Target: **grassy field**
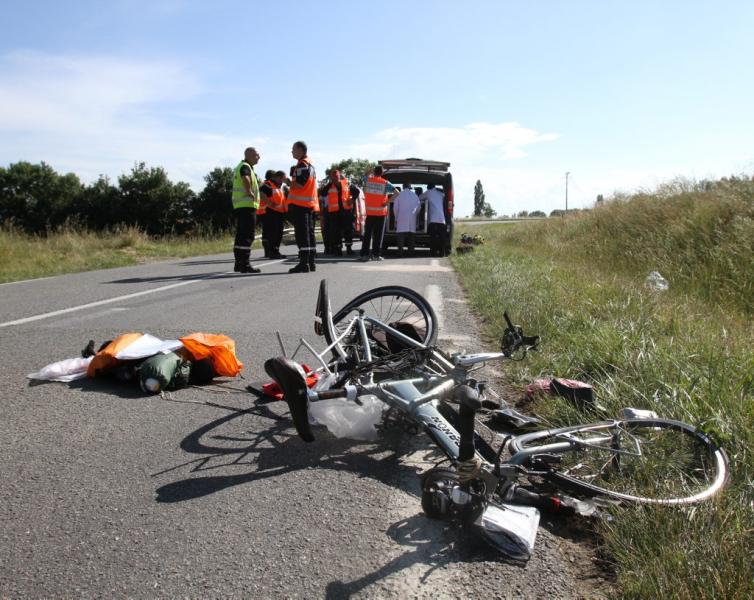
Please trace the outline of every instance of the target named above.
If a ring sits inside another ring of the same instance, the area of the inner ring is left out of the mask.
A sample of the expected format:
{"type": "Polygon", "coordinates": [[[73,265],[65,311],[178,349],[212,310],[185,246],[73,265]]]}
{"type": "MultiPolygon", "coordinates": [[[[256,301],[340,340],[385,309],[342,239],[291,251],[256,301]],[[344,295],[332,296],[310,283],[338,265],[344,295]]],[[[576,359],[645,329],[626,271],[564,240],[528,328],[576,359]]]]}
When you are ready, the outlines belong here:
{"type": "MultiPolygon", "coordinates": [[[[540,222],[468,227],[467,233],[484,235],[486,242],[470,254],[452,258],[475,309],[481,315],[491,344],[503,333],[502,308],[507,308],[516,321],[543,338],[542,351],[508,367],[512,384],[522,386],[540,377],[563,376],[590,382],[611,417],[627,406],[657,410],[660,415],[687,421],[712,434],[724,446],[732,462],[732,483],[718,500],[690,508],[624,508],[612,524],[597,524],[607,554],[614,562],[621,598],[754,598],[754,330],[751,319],[754,308],[754,190],[751,184],[706,190],[668,189],[608,204],[590,212],[540,222]],[[670,283],[667,292],[653,291],[644,284],[648,273],[657,269],[670,283]]],[[[584,422],[597,416],[580,414],[568,402],[550,399],[537,403],[537,412],[554,423],[584,422]]]]}
{"type": "Polygon", "coordinates": [[[27,235],[11,230],[0,230],[0,283],[75,272],[132,265],[152,260],[230,252],[233,245],[233,237],[212,235],[187,237],[183,236],[152,238],[135,229],[130,228],[110,233],[94,233],[71,230],[66,230],[44,237],[27,235]]]}

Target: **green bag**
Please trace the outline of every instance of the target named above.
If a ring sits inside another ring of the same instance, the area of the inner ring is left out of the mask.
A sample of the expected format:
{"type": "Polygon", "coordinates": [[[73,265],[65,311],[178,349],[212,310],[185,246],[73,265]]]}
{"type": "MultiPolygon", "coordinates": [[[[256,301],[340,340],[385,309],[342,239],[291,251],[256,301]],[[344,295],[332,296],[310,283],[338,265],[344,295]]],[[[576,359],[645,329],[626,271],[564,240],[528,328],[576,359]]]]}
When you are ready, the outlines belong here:
{"type": "Polygon", "coordinates": [[[189,382],[191,363],[174,352],[156,354],[146,359],[139,367],[139,383],[143,391],[157,394],[167,389],[174,389],[187,386],[189,382]]]}

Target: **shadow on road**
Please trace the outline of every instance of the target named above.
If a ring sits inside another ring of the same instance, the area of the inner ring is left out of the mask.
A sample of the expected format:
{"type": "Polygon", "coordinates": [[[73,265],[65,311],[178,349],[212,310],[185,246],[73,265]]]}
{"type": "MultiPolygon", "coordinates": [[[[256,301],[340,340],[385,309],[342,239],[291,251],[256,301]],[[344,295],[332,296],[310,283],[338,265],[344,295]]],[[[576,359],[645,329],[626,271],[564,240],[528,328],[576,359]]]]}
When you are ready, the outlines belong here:
{"type": "Polygon", "coordinates": [[[288,418],[280,416],[266,405],[258,405],[249,409],[242,410],[226,407],[230,413],[209,423],[186,436],[179,445],[183,451],[200,457],[154,474],[156,476],[187,467],[192,474],[212,471],[219,472],[229,467],[248,466],[252,470],[242,474],[190,477],[161,486],[156,490],[158,502],[178,502],[205,496],[234,486],[299,470],[311,468],[345,470],[362,476],[374,478],[388,485],[399,486],[406,477],[417,477],[417,470],[401,463],[401,457],[411,451],[405,440],[405,432],[388,432],[375,443],[360,443],[353,440],[335,438],[323,428],[317,428],[318,439],[313,443],[305,443],[295,433],[288,418]],[[272,424],[259,431],[239,433],[243,426],[233,426],[233,421],[246,415],[272,420],[272,424]]]}
{"type": "Polygon", "coordinates": [[[249,273],[243,274],[229,271],[227,272],[220,272],[207,274],[187,275],[180,275],[148,277],[139,277],[114,280],[105,283],[116,284],[125,284],[165,282],[195,281],[204,280],[214,280],[232,278],[240,278],[266,276],[280,276],[288,273],[273,272],[249,273]]]}
{"type": "Polygon", "coordinates": [[[201,261],[193,260],[174,263],[178,266],[190,266],[201,265],[220,264],[224,264],[229,265],[228,269],[233,263],[233,257],[229,258],[222,259],[202,260],[201,261]]]}
{"type": "MultiPolygon", "coordinates": [[[[526,564],[506,559],[468,530],[438,521],[431,521],[422,512],[395,523],[388,528],[387,535],[400,546],[412,548],[382,565],[379,569],[351,582],[335,581],[328,584],[325,597],[329,600],[339,600],[353,597],[369,587],[394,575],[401,573],[414,566],[419,566],[423,571],[418,580],[424,585],[434,572],[456,562],[490,562],[505,563],[515,568],[524,569],[526,564]]],[[[409,584],[406,590],[407,594],[412,589],[409,584]]]]}

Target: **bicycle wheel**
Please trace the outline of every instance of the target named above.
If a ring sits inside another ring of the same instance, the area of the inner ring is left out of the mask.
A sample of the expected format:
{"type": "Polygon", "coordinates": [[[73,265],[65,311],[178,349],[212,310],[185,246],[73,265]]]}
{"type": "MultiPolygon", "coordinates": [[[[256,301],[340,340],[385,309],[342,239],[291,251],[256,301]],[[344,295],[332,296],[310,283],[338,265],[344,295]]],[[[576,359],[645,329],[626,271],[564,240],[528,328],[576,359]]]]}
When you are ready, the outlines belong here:
{"type": "MultiPolygon", "coordinates": [[[[430,304],[419,294],[412,289],[400,286],[384,286],[364,292],[349,302],[332,316],[332,330],[327,326],[322,327],[327,343],[332,344],[336,338],[342,334],[352,318],[363,311],[364,315],[375,318],[427,346],[433,345],[436,341],[438,333],[437,318],[430,304]]],[[[400,340],[391,337],[371,325],[367,325],[367,334],[372,341],[386,352],[396,352],[403,349],[400,340]]],[[[358,338],[355,332],[342,341],[345,346],[354,343],[358,338]]]]}
{"type": "Polygon", "coordinates": [[[716,493],[725,485],[728,475],[728,462],[725,453],[705,435],[691,426],[681,422],[663,419],[629,419],[548,430],[519,436],[511,442],[511,462],[522,464],[536,470],[539,464],[549,464],[550,469],[545,476],[554,486],[590,495],[603,495],[631,502],[657,504],[691,504],[707,499],[716,493]]]}

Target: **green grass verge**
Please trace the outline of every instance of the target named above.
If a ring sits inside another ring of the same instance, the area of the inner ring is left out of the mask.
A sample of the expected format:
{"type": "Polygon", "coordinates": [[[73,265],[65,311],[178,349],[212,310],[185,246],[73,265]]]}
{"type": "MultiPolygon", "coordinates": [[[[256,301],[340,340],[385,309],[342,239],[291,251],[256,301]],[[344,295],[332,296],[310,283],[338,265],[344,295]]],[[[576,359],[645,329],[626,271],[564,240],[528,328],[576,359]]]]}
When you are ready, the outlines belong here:
{"type": "Polygon", "coordinates": [[[154,260],[230,252],[234,239],[228,235],[220,236],[213,234],[189,236],[149,237],[134,227],[108,233],[94,233],[69,229],[54,233],[46,237],[28,235],[11,230],[0,230],[0,283],[68,273],[132,265],[154,260]]]}
{"type": "MultiPolygon", "coordinates": [[[[481,315],[488,340],[499,340],[504,329],[502,310],[508,309],[514,321],[543,337],[542,349],[522,362],[507,364],[510,381],[519,387],[540,377],[563,376],[593,383],[599,401],[613,417],[625,406],[653,409],[661,415],[689,422],[714,435],[731,457],[732,482],[719,499],[691,508],[624,508],[613,523],[597,525],[608,553],[615,561],[620,597],[631,598],[754,598],[754,478],[754,331],[750,318],[751,297],[740,297],[752,288],[752,262],[738,246],[727,253],[717,245],[710,253],[691,246],[684,252],[653,253],[654,246],[648,235],[638,258],[630,256],[637,238],[620,231],[607,212],[537,223],[459,228],[458,233],[482,234],[486,241],[471,254],[457,255],[452,259],[475,310],[481,315]],[[669,292],[647,290],[643,281],[661,253],[664,258],[660,270],[672,283],[669,292]],[[703,257],[706,281],[697,281],[691,276],[693,255],[703,257]],[[728,276],[734,268],[740,278],[721,291],[707,284],[728,276]],[[670,271],[673,261],[688,265],[688,272],[670,271]],[[596,217],[604,222],[603,235],[594,234],[596,217]],[[595,254],[593,242],[600,242],[604,251],[595,254]]],[[[537,404],[538,413],[557,425],[598,419],[598,415],[582,415],[565,400],[548,399],[537,404]]],[[[738,231],[753,231],[749,222],[740,222],[738,231]]],[[[623,204],[615,214],[625,219],[623,204]]],[[[700,228],[699,218],[688,222],[700,228]]],[[[718,218],[706,215],[707,224],[718,218]]]]}

